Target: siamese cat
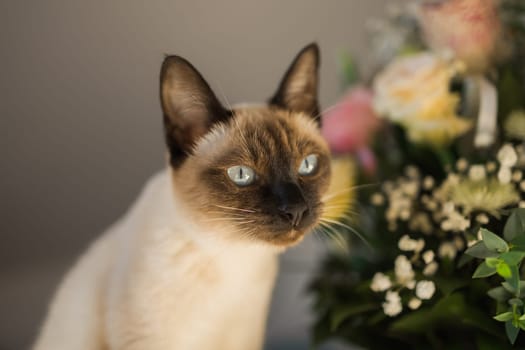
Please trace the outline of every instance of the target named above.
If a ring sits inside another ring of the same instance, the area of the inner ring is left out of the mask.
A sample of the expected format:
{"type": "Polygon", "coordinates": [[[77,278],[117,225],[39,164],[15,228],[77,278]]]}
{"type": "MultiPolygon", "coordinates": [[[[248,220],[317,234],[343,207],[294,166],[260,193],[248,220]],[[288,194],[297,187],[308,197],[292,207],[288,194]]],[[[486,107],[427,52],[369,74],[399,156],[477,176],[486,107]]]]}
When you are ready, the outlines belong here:
{"type": "Polygon", "coordinates": [[[245,350],[262,349],[269,303],[277,272],[277,256],[288,247],[295,245],[318,223],[323,205],[321,198],[327,190],[330,179],[329,150],[319,131],[318,84],[319,50],[316,44],[310,44],[299,53],[285,74],[275,94],[267,104],[259,106],[241,106],[231,109],[224,108],[199,72],[186,60],[176,55],[164,58],[160,75],[160,96],[169,161],[165,170],[153,176],[126,215],[95,241],[69,272],[59,287],[35,345],[34,350],[195,350],[208,349],[245,350]]]}

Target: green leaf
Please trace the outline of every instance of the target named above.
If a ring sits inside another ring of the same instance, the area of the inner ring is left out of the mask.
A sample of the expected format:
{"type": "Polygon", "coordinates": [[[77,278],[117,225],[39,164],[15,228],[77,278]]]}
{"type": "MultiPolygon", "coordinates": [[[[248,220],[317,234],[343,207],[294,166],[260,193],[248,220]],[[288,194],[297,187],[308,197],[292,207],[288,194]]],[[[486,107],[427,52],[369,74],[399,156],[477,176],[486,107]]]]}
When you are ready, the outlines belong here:
{"type": "MultiPolygon", "coordinates": [[[[462,254],[457,264],[457,267],[460,268],[461,268],[474,259],[474,257],[470,255],[464,254],[462,254]]],[[[484,247],[484,244],[483,245],[484,247]]]]}
{"type": "Polygon", "coordinates": [[[506,279],[508,279],[512,277],[511,267],[507,264],[505,262],[501,262],[496,268],[498,274],[502,277],[506,279]]]}
{"type": "Polygon", "coordinates": [[[505,225],[503,234],[505,239],[508,241],[512,241],[514,239],[519,236],[525,236],[525,208],[516,208],[512,213],[508,219],[505,225]]]}
{"type": "Polygon", "coordinates": [[[486,257],[485,261],[487,265],[487,266],[495,268],[497,268],[498,264],[499,266],[501,262],[501,260],[497,258],[489,258],[491,257],[487,258],[486,257]]]}
{"type": "Polygon", "coordinates": [[[516,250],[525,251],[525,236],[521,236],[521,235],[512,240],[510,243],[512,244],[513,248],[513,250],[516,250]]]}
{"type": "Polygon", "coordinates": [[[371,304],[364,304],[352,305],[344,307],[338,307],[332,315],[330,325],[331,331],[335,331],[341,324],[343,322],[350,317],[360,313],[372,310],[379,308],[380,307],[376,304],[369,303],[371,304]]]}
{"type": "Polygon", "coordinates": [[[483,241],[478,241],[473,245],[466,250],[464,253],[477,258],[484,259],[490,257],[497,257],[498,253],[494,250],[489,250],[483,241]]]}
{"type": "Polygon", "coordinates": [[[354,84],[359,81],[359,74],[356,60],[352,56],[349,52],[342,52],[340,56],[340,62],[343,78],[343,87],[346,88],[354,84]]]}
{"type": "Polygon", "coordinates": [[[513,295],[515,295],[517,290],[518,289],[516,289],[508,282],[503,282],[502,285],[507,291],[513,295]]]}
{"type": "Polygon", "coordinates": [[[519,327],[523,330],[525,330],[525,320],[522,320],[518,321],[518,323],[519,327]]]}
{"type": "Polygon", "coordinates": [[[513,319],[513,314],[510,310],[509,312],[502,313],[493,317],[496,320],[501,322],[505,322],[513,319]]]}
{"type": "Polygon", "coordinates": [[[506,242],[500,237],[486,229],[482,228],[480,231],[483,239],[483,241],[486,246],[489,250],[495,250],[501,253],[506,252],[510,249],[509,248],[506,242]]]}
{"type": "Polygon", "coordinates": [[[525,256],[525,252],[515,251],[508,251],[510,252],[502,253],[499,257],[500,259],[504,261],[509,265],[518,265],[525,256]]]}
{"type": "Polygon", "coordinates": [[[492,289],[487,292],[488,295],[492,298],[500,302],[505,302],[513,295],[505,289],[506,288],[500,286],[492,289]]]}
{"type": "Polygon", "coordinates": [[[511,285],[513,289],[519,293],[520,291],[520,279],[519,270],[518,266],[510,266],[511,275],[510,278],[507,278],[506,281],[507,282],[511,285]]]}
{"type": "Polygon", "coordinates": [[[489,267],[486,263],[487,262],[482,262],[475,271],[472,277],[473,278],[482,278],[490,276],[495,274],[497,269],[493,267],[489,267]]]}
{"type": "Polygon", "coordinates": [[[508,301],[509,305],[523,306],[523,301],[521,299],[517,298],[513,298],[508,301]]]}
{"type": "Polygon", "coordinates": [[[510,320],[505,323],[505,328],[507,336],[511,344],[514,345],[514,344],[516,340],[520,329],[516,327],[513,325],[511,320],[510,320]]]}
{"type": "Polygon", "coordinates": [[[466,325],[483,331],[495,336],[501,335],[501,331],[493,319],[484,312],[480,311],[478,306],[467,304],[462,293],[457,292],[443,298],[438,301],[431,309],[423,308],[406,314],[391,322],[388,332],[396,335],[405,334],[425,334],[432,330],[438,324],[445,324],[451,327],[466,325]]]}

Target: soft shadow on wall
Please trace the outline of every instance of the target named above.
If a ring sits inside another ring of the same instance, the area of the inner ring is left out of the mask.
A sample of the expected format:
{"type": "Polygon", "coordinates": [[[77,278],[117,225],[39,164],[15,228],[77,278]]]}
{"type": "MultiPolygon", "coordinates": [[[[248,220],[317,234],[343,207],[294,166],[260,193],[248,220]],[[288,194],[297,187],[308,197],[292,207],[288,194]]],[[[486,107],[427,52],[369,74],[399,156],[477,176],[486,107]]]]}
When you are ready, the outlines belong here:
{"type": "MultiPolygon", "coordinates": [[[[0,34],[3,51],[0,84],[2,95],[0,126],[4,142],[1,153],[3,163],[0,232],[0,349],[20,349],[28,346],[44,316],[46,305],[61,276],[90,241],[120,216],[136,196],[145,180],[165,163],[158,95],[158,73],[163,54],[176,53],[186,57],[199,68],[218,93],[227,97],[228,102],[261,101],[270,96],[291,59],[302,46],[314,40],[320,44],[323,57],[321,73],[321,101],[323,108],[335,102],[340,92],[335,57],[339,49],[348,48],[359,55],[365,49],[364,34],[365,20],[383,12],[384,1],[341,0],[325,2],[311,0],[271,1],[118,1],[62,2],[54,0],[30,3],[10,0],[0,3],[0,12],[4,14],[0,34]]],[[[274,349],[289,344],[306,344],[308,317],[307,301],[302,293],[302,285],[323,249],[312,243],[303,245],[283,258],[283,273],[279,279],[269,326],[268,342],[274,349]],[[299,272],[286,266],[302,266],[299,272]]]]}

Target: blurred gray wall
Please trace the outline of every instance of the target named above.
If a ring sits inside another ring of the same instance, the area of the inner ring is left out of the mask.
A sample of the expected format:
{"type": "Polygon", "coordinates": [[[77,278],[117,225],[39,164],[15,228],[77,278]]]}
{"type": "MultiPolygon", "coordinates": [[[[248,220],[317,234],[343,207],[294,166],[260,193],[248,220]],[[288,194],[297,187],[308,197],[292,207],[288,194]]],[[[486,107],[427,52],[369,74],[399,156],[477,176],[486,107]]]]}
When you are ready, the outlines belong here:
{"type": "MultiPolygon", "coordinates": [[[[322,51],[321,102],[325,108],[336,101],[340,93],[336,56],[341,49],[347,49],[362,57],[366,46],[364,23],[368,18],[383,14],[383,0],[332,0],[198,1],[4,1],[0,2],[0,128],[1,132],[0,273],[0,349],[19,349],[28,345],[43,317],[48,300],[65,269],[96,235],[122,214],[136,196],[145,180],[165,163],[158,95],[158,72],[164,53],[175,53],[186,57],[203,73],[219,96],[226,96],[228,102],[263,101],[274,91],[281,76],[298,50],[311,41],[318,41],[322,51]]],[[[268,341],[273,349],[299,347],[294,341],[294,324],[304,328],[305,321],[300,319],[307,311],[285,309],[288,298],[293,304],[316,261],[313,244],[307,245],[289,257],[302,256],[299,271],[285,268],[280,280],[272,314],[268,341]]]]}

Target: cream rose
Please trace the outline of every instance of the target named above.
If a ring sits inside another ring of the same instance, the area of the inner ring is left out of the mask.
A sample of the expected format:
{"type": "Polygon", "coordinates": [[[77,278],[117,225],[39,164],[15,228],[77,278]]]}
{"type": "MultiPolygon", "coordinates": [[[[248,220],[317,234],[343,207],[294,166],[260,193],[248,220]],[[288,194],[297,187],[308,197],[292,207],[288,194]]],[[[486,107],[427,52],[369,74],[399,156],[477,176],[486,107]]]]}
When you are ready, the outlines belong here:
{"type": "Polygon", "coordinates": [[[449,91],[450,80],[464,69],[462,64],[428,52],[424,52],[415,55],[405,56],[399,58],[386,67],[376,78],[372,84],[375,92],[374,107],[377,113],[405,127],[409,138],[414,142],[428,143],[437,146],[441,146],[450,142],[455,138],[467,131],[472,126],[471,122],[458,116],[456,112],[459,101],[459,96],[449,91]]]}

